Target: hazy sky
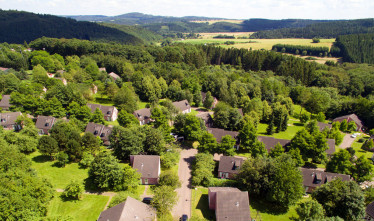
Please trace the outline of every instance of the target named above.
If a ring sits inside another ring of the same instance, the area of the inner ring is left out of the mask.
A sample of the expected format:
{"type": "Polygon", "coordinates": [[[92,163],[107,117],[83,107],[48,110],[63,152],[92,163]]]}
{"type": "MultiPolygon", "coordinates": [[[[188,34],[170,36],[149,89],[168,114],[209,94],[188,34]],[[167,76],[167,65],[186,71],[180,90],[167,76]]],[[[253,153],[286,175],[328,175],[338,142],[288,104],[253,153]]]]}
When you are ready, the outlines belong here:
{"type": "Polygon", "coordinates": [[[191,15],[200,16],[242,19],[255,18],[269,18],[273,19],[294,18],[325,19],[343,19],[370,18],[374,17],[374,0],[182,0],[80,0],[0,0],[0,8],[4,10],[11,9],[23,10],[32,12],[59,15],[118,15],[133,12],[138,12],[155,15],[174,16],[178,17],[191,15]]]}

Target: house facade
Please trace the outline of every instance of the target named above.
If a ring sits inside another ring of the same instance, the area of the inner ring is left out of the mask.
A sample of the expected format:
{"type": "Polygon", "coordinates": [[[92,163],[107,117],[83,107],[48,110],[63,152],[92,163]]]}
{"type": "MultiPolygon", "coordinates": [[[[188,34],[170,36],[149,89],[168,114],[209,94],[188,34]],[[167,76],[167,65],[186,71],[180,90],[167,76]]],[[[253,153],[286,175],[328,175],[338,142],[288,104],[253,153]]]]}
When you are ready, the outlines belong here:
{"type": "Polygon", "coordinates": [[[47,135],[49,134],[49,130],[52,129],[53,126],[56,122],[56,118],[55,118],[51,116],[43,116],[39,115],[37,118],[35,126],[39,131],[39,135],[47,135]]]}
{"type": "Polygon", "coordinates": [[[144,125],[150,123],[152,121],[151,116],[151,109],[149,108],[145,108],[138,110],[134,111],[133,115],[139,120],[139,124],[142,125],[144,125]]]}
{"type": "Polygon", "coordinates": [[[16,121],[18,117],[22,115],[21,112],[11,112],[9,113],[0,113],[0,123],[4,130],[11,130],[18,131],[22,129],[22,125],[17,124],[16,121]]]}
{"type": "Polygon", "coordinates": [[[218,170],[218,178],[230,179],[234,179],[235,177],[239,172],[241,167],[245,160],[245,158],[241,157],[221,156],[220,158],[218,170]]]}
{"type": "Polygon", "coordinates": [[[181,101],[173,102],[172,104],[182,113],[184,114],[191,113],[191,107],[188,101],[187,100],[183,100],[181,101]]]}
{"type": "Polygon", "coordinates": [[[131,155],[130,158],[130,163],[133,168],[137,170],[137,172],[141,174],[141,178],[140,180],[141,184],[147,185],[150,184],[154,185],[158,184],[161,171],[160,162],[160,156],[154,155],[131,155]]]}
{"type": "Polygon", "coordinates": [[[334,120],[333,118],[333,122],[341,122],[345,120],[347,120],[348,123],[352,121],[355,122],[356,126],[357,126],[356,130],[358,131],[362,131],[363,129],[364,124],[363,123],[358,117],[356,114],[349,114],[351,115],[347,115],[335,118],[334,120]]]}
{"type": "Polygon", "coordinates": [[[110,146],[110,144],[109,137],[112,131],[112,127],[108,127],[104,125],[91,122],[89,122],[86,127],[86,128],[85,132],[89,132],[91,133],[97,137],[99,136],[105,146],[110,146]]]}
{"type": "Polygon", "coordinates": [[[116,121],[118,117],[118,111],[116,107],[112,106],[106,106],[98,104],[87,104],[87,105],[91,110],[92,114],[97,108],[99,108],[104,116],[104,119],[107,121],[116,121]]]}

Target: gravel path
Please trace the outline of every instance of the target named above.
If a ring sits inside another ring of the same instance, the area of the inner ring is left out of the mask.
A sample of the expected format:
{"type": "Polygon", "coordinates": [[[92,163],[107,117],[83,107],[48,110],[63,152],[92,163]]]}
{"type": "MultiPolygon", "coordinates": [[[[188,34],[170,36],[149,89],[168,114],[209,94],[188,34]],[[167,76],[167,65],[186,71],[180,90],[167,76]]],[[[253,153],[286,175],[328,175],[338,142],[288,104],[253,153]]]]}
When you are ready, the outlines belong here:
{"type": "Polygon", "coordinates": [[[352,139],[351,134],[346,134],[343,139],[342,143],[339,146],[340,148],[345,149],[349,147],[351,147],[352,143],[354,142],[355,138],[353,138],[352,139]]]}
{"type": "Polygon", "coordinates": [[[191,168],[194,157],[197,153],[197,149],[184,149],[181,151],[181,155],[179,163],[178,175],[181,182],[181,187],[176,190],[179,198],[178,202],[174,208],[173,209],[172,213],[174,217],[180,217],[184,214],[187,214],[190,219],[191,215],[191,168]]]}

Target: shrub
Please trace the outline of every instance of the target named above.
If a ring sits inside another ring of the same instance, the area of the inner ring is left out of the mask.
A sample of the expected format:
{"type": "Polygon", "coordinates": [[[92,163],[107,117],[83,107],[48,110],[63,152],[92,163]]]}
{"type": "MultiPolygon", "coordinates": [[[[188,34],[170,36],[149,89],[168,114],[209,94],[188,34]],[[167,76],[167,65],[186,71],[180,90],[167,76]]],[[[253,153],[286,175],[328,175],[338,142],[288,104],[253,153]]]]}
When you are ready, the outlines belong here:
{"type": "Polygon", "coordinates": [[[179,188],[181,185],[179,178],[177,174],[171,171],[167,171],[162,173],[161,172],[159,184],[173,187],[173,189],[179,188]]]}
{"type": "Polygon", "coordinates": [[[83,154],[82,160],[79,162],[79,166],[81,166],[83,168],[88,168],[91,164],[94,159],[94,157],[89,153],[86,152],[84,153],[83,154]]]}
{"type": "Polygon", "coordinates": [[[70,162],[69,161],[69,158],[67,154],[64,152],[59,152],[56,157],[57,159],[57,164],[62,167],[65,167],[66,163],[70,162]]]}
{"type": "Polygon", "coordinates": [[[71,181],[65,188],[64,193],[63,191],[62,196],[68,199],[72,199],[77,200],[81,199],[82,195],[84,190],[83,185],[76,181],[71,181]]]}

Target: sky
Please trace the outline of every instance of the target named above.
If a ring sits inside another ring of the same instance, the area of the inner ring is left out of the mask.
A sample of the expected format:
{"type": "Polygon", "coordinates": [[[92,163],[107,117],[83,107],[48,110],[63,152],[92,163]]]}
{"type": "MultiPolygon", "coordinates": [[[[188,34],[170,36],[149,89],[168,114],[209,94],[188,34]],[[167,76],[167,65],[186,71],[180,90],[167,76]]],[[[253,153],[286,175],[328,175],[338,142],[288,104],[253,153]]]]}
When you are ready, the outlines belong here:
{"type": "Polygon", "coordinates": [[[238,19],[260,18],[277,19],[295,18],[310,19],[347,19],[370,18],[374,17],[374,0],[0,0],[0,8],[4,10],[10,9],[27,11],[37,13],[59,15],[104,15],[111,16],[134,12],[156,15],[181,17],[184,16],[199,16],[238,19]]]}

